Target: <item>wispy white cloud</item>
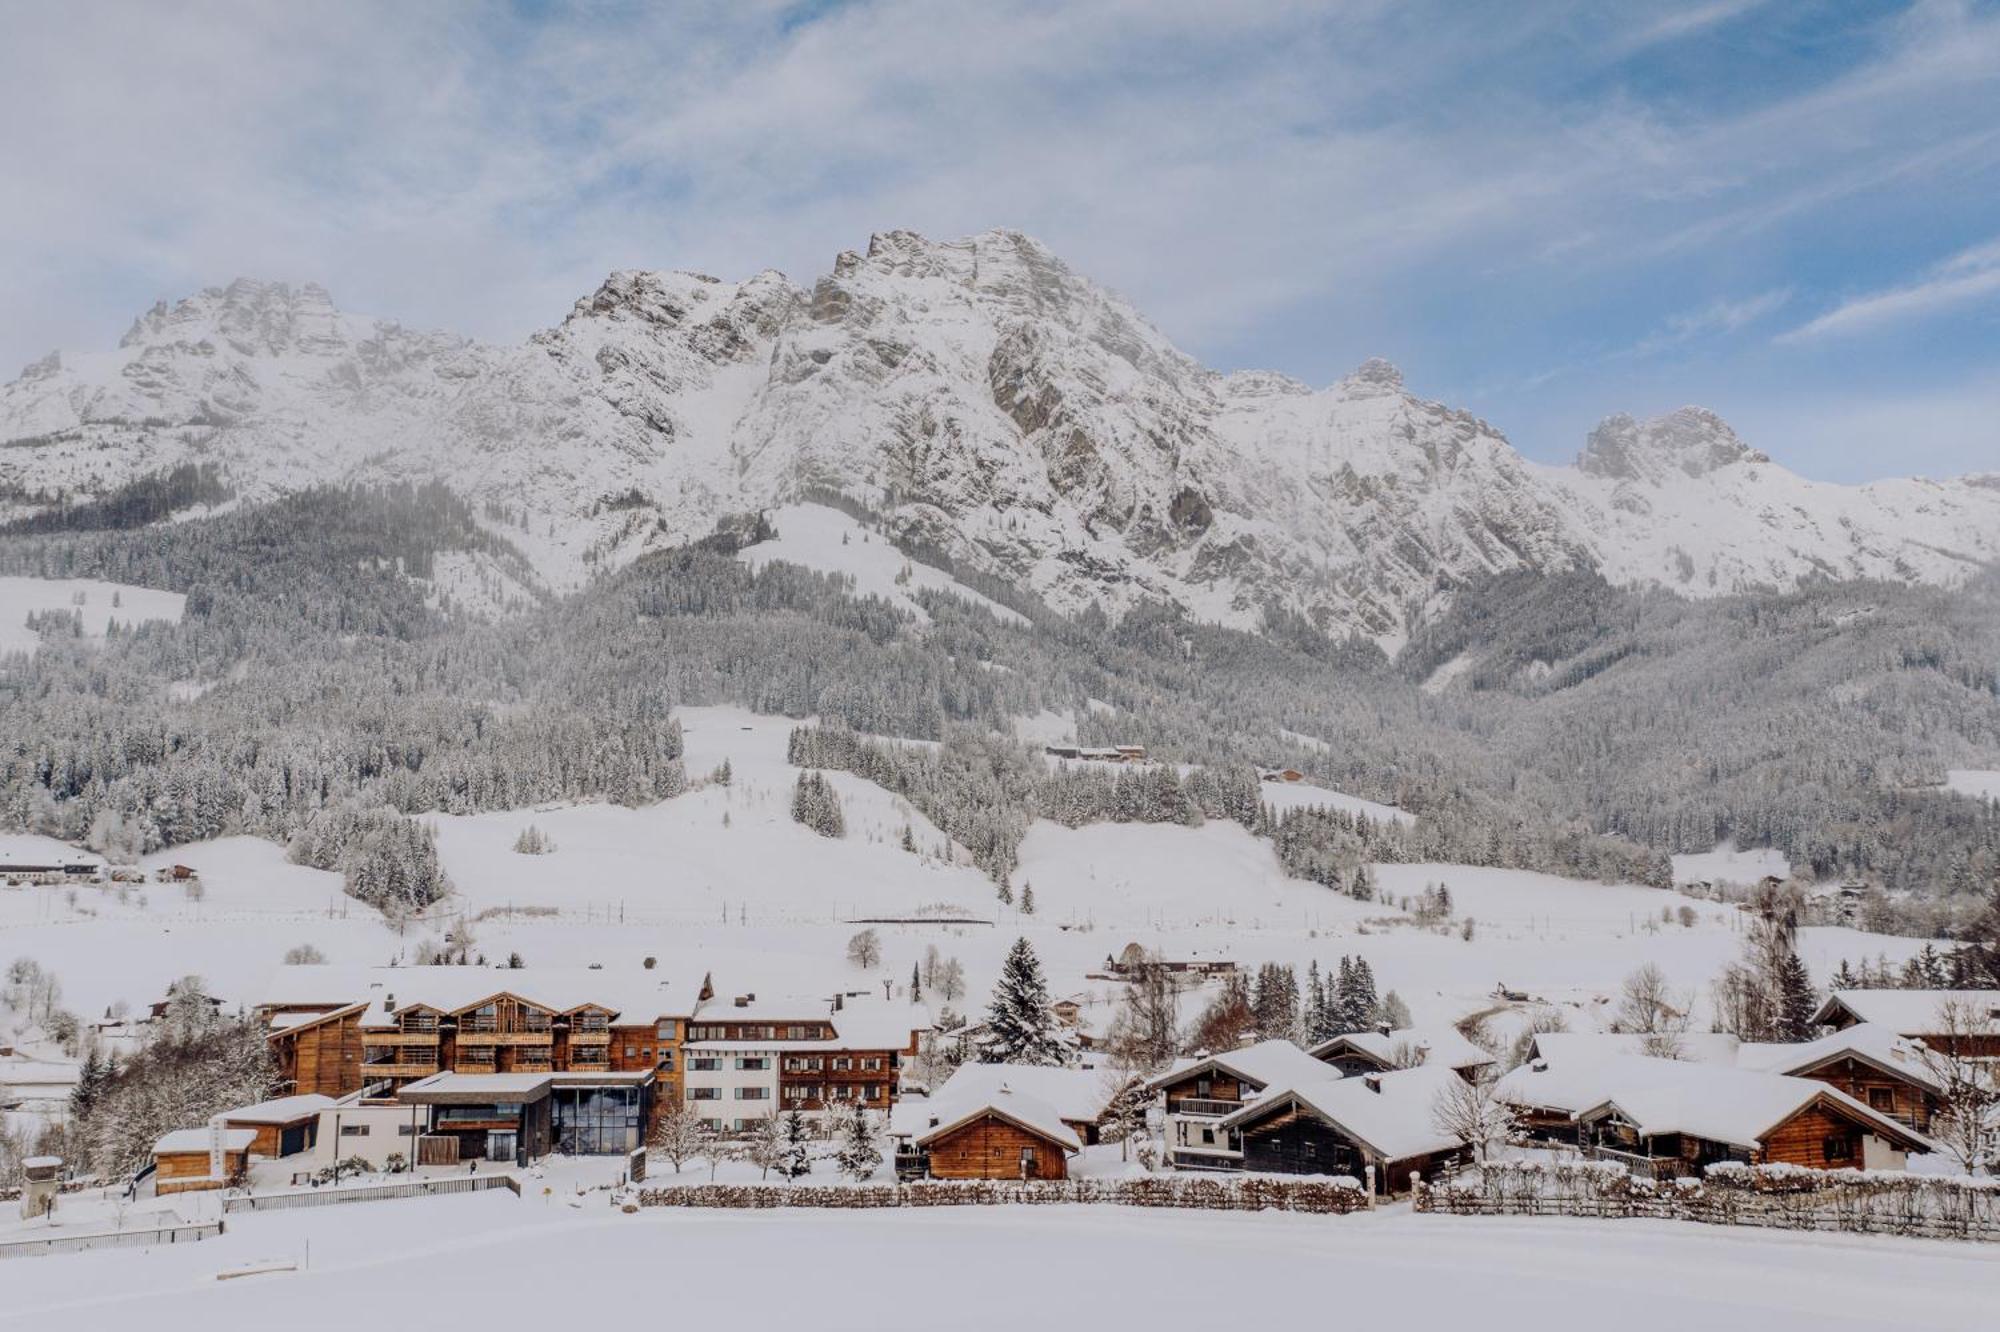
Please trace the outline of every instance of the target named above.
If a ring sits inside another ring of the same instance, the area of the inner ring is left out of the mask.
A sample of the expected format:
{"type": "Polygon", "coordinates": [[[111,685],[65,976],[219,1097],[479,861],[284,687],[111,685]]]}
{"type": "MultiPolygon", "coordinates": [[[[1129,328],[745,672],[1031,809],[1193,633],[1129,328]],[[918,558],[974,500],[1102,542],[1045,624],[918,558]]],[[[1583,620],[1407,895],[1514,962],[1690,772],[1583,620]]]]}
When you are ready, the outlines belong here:
{"type": "Polygon", "coordinates": [[[1774,289],[1740,299],[1718,299],[1696,309],[1679,312],[1668,317],[1661,329],[1631,347],[1631,354],[1638,356],[1653,355],[1704,337],[1733,333],[1777,311],[1790,301],[1793,292],[1787,287],[1774,289]]]}
{"type": "Polygon", "coordinates": [[[1856,296],[1778,337],[1779,342],[1795,342],[1832,335],[1856,334],[1886,324],[1919,318],[2000,294],[2000,237],[1962,251],[1934,266],[1926,276],[1914,282],[1856,296]]]}

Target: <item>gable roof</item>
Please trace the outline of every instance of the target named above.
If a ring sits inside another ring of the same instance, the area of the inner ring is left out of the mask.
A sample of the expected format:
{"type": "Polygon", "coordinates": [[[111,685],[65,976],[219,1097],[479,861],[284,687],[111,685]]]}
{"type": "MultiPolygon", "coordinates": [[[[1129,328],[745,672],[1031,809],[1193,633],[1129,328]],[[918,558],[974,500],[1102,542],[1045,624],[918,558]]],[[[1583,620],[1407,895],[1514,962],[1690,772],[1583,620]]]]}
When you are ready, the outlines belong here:
{"type": "Polygon", "coordinates": [[[1581,1120],[1619,1112],[1646,1138],[1678,1133],[1749,1150],[1761,1149],[1769,1132],[1815,1102],[1824,1101],[1879,1135],[1918,1152],[1934,1150],[1929,1140],[1826,1083],[1759,1070],[1638,1056],[1622,1056],[1599,1062],[1578,1061],[1541,1067],[1526,1065],[1507,1074],[1495,1086],[1495,1095],[1515,1106],[1557,1111],[1581,1120]]]}
{"type": "Polygon", "coordinates": [[[1207,1072],[1223,1072],[1260,1090],[1278,1086],[1339,1079],[1339,1072],[1313,1057],[1288,1039],[1271,1039],[1241,1049],[1177,1060],[1167,1071],[1149,1080],[1146,1087],[1157,1090],[1207,1072]]]}
{"type": "Polygon", "coordinates": [[[617,969],[448,966],[373,967],[332,965],[282,965],[267,979],[255,1003],[259,1006],[351,1005],[358,1001],[366,1004],[363,1025],[388,1025],[402,1011],[419,1008],[454,1014],[504,994],[556,1013],[569,1013],[590,1004],[608,1008],[625,1024],[645,1024],[663,1017],[689,1018],[698,1008],[699,981],[631,967],[617,969]]]}
{"type": "Polygon", "coordinates": [[[1266,1096],[1219,1121],[1224,1127],[1240,1128],[1293,1104],[1324,1121],[1387,1162],[1455,1150],[1465,1145],[1457,1136],[1441,1132],[1433,1123],[1433,1107],[1446,1089],[1463,1084],[1457,1073],[1446,1065],[1438,1064],[1377,1074],[1272,1089],[1266,1096]]]}
{"type": "Polygon", "coordinates": [[[1117,1076],[1104,1070],[1000,1064],[967,1063],[960,1065],[933,1095],[934,1104],[946,1106],[994,1098],[1005,1087],[1048,1105],[1065,1123],[1097,1123],[1123,1086],[1117,1076]]]}
{"type": "MultiPolygon", "coordinates": [[[[157,1141],[153,1149],[154,1155],[171,1154],[208,1153],[211,1149],[211,1130],[205,1127],[176,1130],[165,1135],[157,1141]]],[[[224,1129],[219,1132],[225,1152],[240,1152],[248,1149],[256,1140],[256,1131],[251,1129],[224,1129]]]]}
{"type": "MultiPolygon", "coordinates": [[[[1537,1033],[1531,1041],[1530,1058],[1564,1063],[1603,1060],[1620,1056],[1645,1055],[1646,1036],[1634,1033],[1565,1032],[1537,1033]]],[[[1679,1034],[1676,1041],[1680,1059],[1687,1062],[1733,1064],[1738,1062],[1739,1038],[1727,1033],[1689,1032],[1679,1034]]]]}
{"type": "Polygon", "coordinates": [[[1364,1056],[1386,1069],[1391,1068],[1405,1050],[1421,1054],[1420,1063],[1425,1066],[1437,1065],[1457,1070],[1481,1068],[1495,1063],[1492,1055],[1465,1037],[1453,1026],[1433,1028],[1405,1028],[1387,1032],[1371,1031],[1343,1033],[1313,1046],[1309,1052],[1316,1059],[1328,1061],[1350,1052],[1364,1056]]]}
{"type": "Polygon", "coordinates": [[[991,1097],[974,1097],[954,1103],[948,1108],[941,1102],[934,1114],[939,1122],[916,1135],[915,1144],[922,1147],[950,1135],[989,1115],[996,1117],[1070,1152],[1081,1151],[1082,1143],[1054,1109],[1040,1099],[1015,1092],[1003,1084],[991,1097]]]}
{"type": "Polygon", "coordinates": [[[1737,1066],[1788,1075],[1804,1075],[1835,1060],[1851,1058],[1886,1075],[1909,1082],[1931,1092],[1943,1091],[1937,1076],[1926,1066],[1911,1041],[1883,1025],[1863,1022],[1810,1042],[1791,1044],[1745,1044],[1739,1048],[1737,1066]]]}
{"type": "Polygon", "coordinates": [[[1955,1002],[1971,1005],[1973,1011],[2000,1019],[2000,992],[1969,990],[1868,990],[1835,990],[1813,1015],[1814,1024],[1831,1025],[1844,1015],[1860,1022],[1877,1023],[1902,1036],[1919,1036],[1937,1033],[1940,1027],[1940,1010],[1946,1003],[1955,1002]]]}

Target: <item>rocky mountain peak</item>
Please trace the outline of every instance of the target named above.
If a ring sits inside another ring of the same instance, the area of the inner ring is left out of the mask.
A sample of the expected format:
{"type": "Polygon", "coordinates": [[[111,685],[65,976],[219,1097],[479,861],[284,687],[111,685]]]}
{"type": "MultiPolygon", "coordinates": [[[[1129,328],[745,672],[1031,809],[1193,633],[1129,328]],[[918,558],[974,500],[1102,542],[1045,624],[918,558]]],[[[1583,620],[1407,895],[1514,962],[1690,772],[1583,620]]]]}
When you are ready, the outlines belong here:
{"type": "Polygon", "coordinates": [[[1368,358],[1340,381],[1341,388],[1350,396],[1372,396],[1401,393],[1404,387],[1404,380],[1400,369],[1382,357],[1368,358]]]}
{"type": "Polygon", "coordinates": [[[1659,484],[1676,476],[1699,477],[1733,464],[1770,462],[1768,456],[1747,446],[1717,414],[1703,408],[1688,406],[1643,422],[1623,412],[1606,418],[1592,431],[1576,465],[1585,473],[1615,480],[1642,480],[1659,484]]]}
{"type": "Polygon", "coordinates": [[[136,319],[120,342],[121,349],[223,342],[245,356],[275,356],[293,352],[323,355],[346,349],[351,340],[347,320],[335,307],[328,291],[317,283],[291,284],[240,277],[224,287],[211,287],[174,303],[161,301],[136,319]]]}

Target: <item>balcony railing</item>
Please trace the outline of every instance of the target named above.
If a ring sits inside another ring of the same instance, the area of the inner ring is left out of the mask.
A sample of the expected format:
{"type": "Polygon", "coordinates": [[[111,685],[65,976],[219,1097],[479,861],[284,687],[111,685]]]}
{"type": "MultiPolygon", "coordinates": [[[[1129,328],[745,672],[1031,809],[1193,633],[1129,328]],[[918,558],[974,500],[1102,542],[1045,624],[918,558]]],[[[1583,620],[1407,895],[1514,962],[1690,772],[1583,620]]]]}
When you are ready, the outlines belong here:
{"type": "Polygon", "coordinates": [[[439,1042],[439,1034],[434,1030],[426,1032],[405,1030],[394,1032],[365,1032],[363,1036],[364,1047],[436,1046],[439,1042]]]}
{"type": "Polygon", "coordinates": [[[610,1038],[609,1028],[599,1027],[597,1028],[575,1028],[570,1033],[569,1040],[572,1045],[608,1045],[610,1038]]]}
{"type": "Polygon", "coordinates": [[[1173,1108],[1174,1113],[1183,1115],[1208,1118],[1218,1118],[1234,1113],[1242,1108],[1243,1102],[1206,1098],[1187,1098],[1178,1102],[1173,1108]]]}
{"type": "Polygon", "coordinates": [[[369,1080],[387,1078],[422,1077],[437,1073],[440,1069],[435,1059],[425,1061],[383,1062],[364,1062],[361,1066],[363,1078],[369,1080]]]}

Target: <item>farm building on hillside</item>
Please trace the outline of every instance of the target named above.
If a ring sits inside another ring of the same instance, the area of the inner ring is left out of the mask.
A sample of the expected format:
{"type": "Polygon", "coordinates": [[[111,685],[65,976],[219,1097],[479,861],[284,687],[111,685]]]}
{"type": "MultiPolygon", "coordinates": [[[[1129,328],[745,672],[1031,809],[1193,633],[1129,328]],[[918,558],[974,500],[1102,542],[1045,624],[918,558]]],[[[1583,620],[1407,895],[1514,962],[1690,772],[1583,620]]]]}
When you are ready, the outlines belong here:
{"type": "Polygon", "coordinates": [[[1349,1176],[1365,1181],[1372,1174],[1375,1191],[1385,1195],[1407,1191],[1412,1173],[1431,1174],[1466,1157],[1463,1141],[1433,1125],[1433,1108],[1460,1075],[1441,1064],[1318,1082],[1273,1091],[1222,1120],[1224,1127],[1241,1138],[1243,1168],[1252,1172],[1349,1176]]]}
{"type": "Polygon", "coordinates": [[[974,1097],[948,1105],[940,1101],[931,1117],[936,1121],[915,1134],[913,1143],[922,1169],[933,1179],[1067,1179],[1069,1156],[1081,1150],[1082,1142],[1052,1107],[1038,1099],[1015,1092],[1003,1085],[990,1096],[974,1097]]]}

